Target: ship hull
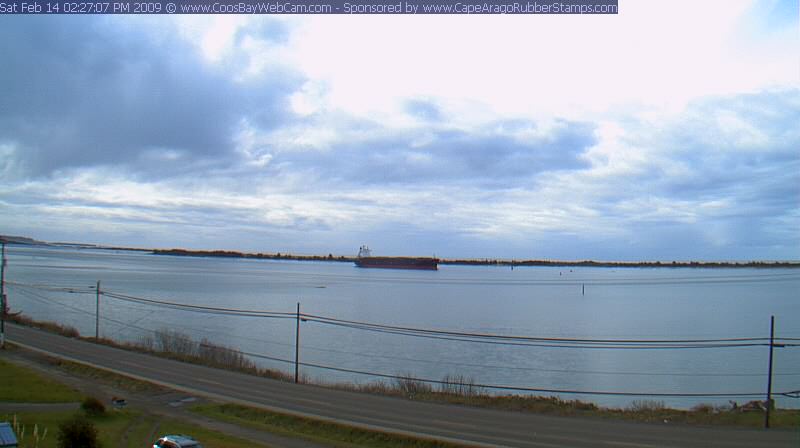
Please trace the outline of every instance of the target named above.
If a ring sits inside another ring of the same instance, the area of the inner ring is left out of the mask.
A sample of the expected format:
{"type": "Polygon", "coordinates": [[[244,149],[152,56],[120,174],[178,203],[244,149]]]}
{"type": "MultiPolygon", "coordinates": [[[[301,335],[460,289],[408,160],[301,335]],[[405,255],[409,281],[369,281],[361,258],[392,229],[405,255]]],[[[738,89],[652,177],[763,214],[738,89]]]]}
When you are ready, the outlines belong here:
{"type": "Polygon", "coordinates": [[[390,257],[362,257],[355,260],[355,266],[363,268],[401,269],[422,270],[438,270],[438,260],[433,258],[390,257]]]}

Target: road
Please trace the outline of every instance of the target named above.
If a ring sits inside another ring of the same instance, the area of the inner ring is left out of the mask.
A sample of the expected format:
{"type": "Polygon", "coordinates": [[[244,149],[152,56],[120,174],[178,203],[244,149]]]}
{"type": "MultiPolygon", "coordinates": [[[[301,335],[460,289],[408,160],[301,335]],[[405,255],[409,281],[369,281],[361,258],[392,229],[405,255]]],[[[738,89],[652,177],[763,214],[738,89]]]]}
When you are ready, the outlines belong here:
{"type": "Polygon", "coordinates": [[[329,389],[317,386],[289,383],[175,361],[69,338],[26,327],[6,324],[7,340],[23,347],[61,358],[81,363],[201,396],[301,416],[315,418],[365,428],[427,438],[433,438],[471,446],[496,447],[664,447],[800,447],[800,433],[796,430],[768,430],[698,427],[682,425],[652,424],[585,418],[547,416],[472,408],[461,406],[417,402],[395,398],[329,389]]]}

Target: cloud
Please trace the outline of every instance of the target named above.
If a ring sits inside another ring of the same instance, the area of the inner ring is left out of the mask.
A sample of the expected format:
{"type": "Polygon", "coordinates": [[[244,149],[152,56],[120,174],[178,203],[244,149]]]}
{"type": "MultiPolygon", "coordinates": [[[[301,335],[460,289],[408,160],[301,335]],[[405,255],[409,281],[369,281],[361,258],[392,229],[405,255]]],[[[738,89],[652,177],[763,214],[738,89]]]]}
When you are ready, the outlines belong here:
{"type": "Polygon", "coordinates": [[[408,114],[422,121],[438,121],[442,119],[442,113],[439,108],[434,102],[417,99],[411,99],[406,102],[405,109],[408,114]]]}
{"type": "Polygon", "coordinates": [[[362,117],[376,116],[411,98],[435,98],[440,102],[468,100],[489,107],[496,118],[556,116],[580,120],[622,105],[680,109],[697,96],[726,95],[797,82],[797,19],[790,26],[772,27],[753,25],[769,12],[770,3],[776,5],[777,16],[788,2],[744,0],[670,1],[626,2],[618,16],[584,18],[553,16],[414,17],[414,33],[408,33],[408,17],[343,17],[335,22],[323,17],[311,17],[290,40],[294,65],[309,78],[325,80],[329,87],[326,97],[329,107],[362,117]]]}
{"type": "Polygon", "coordinates": [[[706,245],[721,246],[730,254],[745,246],[754,251],[764,250],[771,245],[784,245],[790,252],[800,247],[799,226],[788,218],[798,213],[798,186],[800,182],[800,131],[792,124],[800,121],[800,90],[794,88],[760,93],[708,98],[696,101],[676,117],[664,117],[663,121],[642,120],[625,123],[624,135],[609,144],[602,142],[591,156],[594,164],[588,178],[569,179],[585,186],[586,198],[602,216],[611,217],[632,234],[637,228],[660,229],[672,235],[679,229],[703,235],[706,245]],[[618,152],[625,153],[635,152],[618,164],[628,168],[621,170],[610,169],[618,152]]]}
{"type": "Polygon", "coordinates": [[[64,168],[110,164],[125,164],[142,174],[161,176],[206,169],[210,166],[230,163],[235,147],[234,136],[243,117],[263,128],[276,126],[285,121],[286,94],[297,80],[291,75],[275,76],[248,83],[236,83],[225,70],[205,64],[195,48],[179,38],[148,33],[147,28],[118,32],[114,21],[83,17],[68,21],[53,17],[14,17],[5,19],[0,31],[0,49],[7,63],[0,75],[4,106],[0,114],[0,141],[13,149],[19,165],[35,175],[45,175],[64,168]]]}
{"type": "Polygon", "coordinates": [[[559,120],[547,124],[524,120],[491,122],[475,129],[465,130],[432,124],[403,129],[389,129],[376,122],[360,120],[338,120],[328,123],[325,117],[318,117],[318,121],[300,126],[288,135],[284,133],[273,140],[274,153],[270,159],[271,164],[294,170],[305,170],[322,180],[355,185],[393,185],[454,183],[504,187],[533,182],[538,174],[549,171],[579,169],[587,165],[579,156],[595,142],[592,124],[559,120]],[[332,138],[321,144],[313,144],[301,139],[311,129],[319,130],[329,127],[332,138]]]}
{"type": "Polygon", "coordinates": [[[764,38],[751,33],[774,14],[755,10],[753,1],[735,0],[714,14],[716,3],[700,5],[690,17],[673,4],[628,5],[610,30],[606,18],[589,21],[572,17],[415,19],[418,33],[398,40],[408,18],[251,18],[234,16],[165,18],[43,17],[0,17],[0,51],[9,63],[0,74],[0,233],[23,234],[43,239],[91,240],[99,243],[347,254],[367,242],[383,253],[507,257],[642,259],[733,258],[796,258],[800,245],[798,190],[800,183],[800,91],[787,80],[783,36],[794,28],[786,24],[764,38]],[[669,29],[678,15],[686,19],[681,37],[669,29]],[[578,30],[584,26],[596,37],[589,42],[578,30]]]}

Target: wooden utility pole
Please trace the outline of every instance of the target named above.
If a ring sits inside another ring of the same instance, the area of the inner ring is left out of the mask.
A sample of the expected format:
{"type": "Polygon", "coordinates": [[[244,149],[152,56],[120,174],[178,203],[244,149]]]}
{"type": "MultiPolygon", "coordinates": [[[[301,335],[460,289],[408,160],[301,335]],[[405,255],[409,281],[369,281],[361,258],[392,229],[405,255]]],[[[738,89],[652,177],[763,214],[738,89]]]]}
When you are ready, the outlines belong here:
{"type": "Polygon", "coordinates": [[[768,381],[767,390],[767,396],[765,418],[764,426],[767,430],[770,426],[770,413],[772,405],[772,400],[771,396],[772,384],[773,360],[774,342],[774,335],[775,317],[771,316],[770,338],[769,353],[768,381]]]}
{"type": "Polygon", "coordinates": [[[296,336],[295,365],[295,369],[294,382],[297,383],[299,382],[299,349],[300,327],[300,303],[297,303],[296,322],[296,336]]]}
{"type": "Polygon", "coordinates": [[[101,292],[100,289],[100,281],[98,280],[96,284],[96,318],[95,339],[98,340],[99,338],[99,319],[100,313],[99,315],[100,299],[101,292]]]}
{"type": "Polygon", "coordinates": [[[2,245],[2,254],[0,257],[0,325],[0,348],[4,348],[5,336],[6,299],[5,286],[5,270],[6,264],[5,243],[3,240],[2,245]]]}

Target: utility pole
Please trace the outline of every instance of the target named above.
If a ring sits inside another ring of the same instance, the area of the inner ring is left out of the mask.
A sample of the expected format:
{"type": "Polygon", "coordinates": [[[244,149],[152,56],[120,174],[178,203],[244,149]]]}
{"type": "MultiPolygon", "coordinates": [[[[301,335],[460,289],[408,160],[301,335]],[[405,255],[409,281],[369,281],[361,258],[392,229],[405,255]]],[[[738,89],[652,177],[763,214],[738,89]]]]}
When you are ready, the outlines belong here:
{"type": "Polygon", "coordinates": [[[99,338],[99,317],[100,297],[101,293],[100,286],[100,282],[99,279],[96,283],[96,321],[95,338],[96,342],[99,338]]]}
{"type": "Polygon", "coordinates": [[[300,304],[298,301],[297,305],[296,320],[296,339],[295,362],[295,369],[294,382],[297,383],[299,382],[299,348],[300,326],[300,304]]]}
{"type": "Polygon", "coordinates": [[[0,325],[0,348],[4,348],[5,338],[5,329],[6,307],[5,280],[5,269],[6,265],[5,246],[5,240],[2,243],[2,254],[0,257],[0,325]]]}
{"type": "Polygon", "coordinates": [[[767,391],[767,396],[765,418],[764,426],[767,430],[770,426],[770,413],[772,405],[772,400],[771,396],[772,384],[773,360],[774,340],[774,335],[775,317],[771,316],[769,355],[768,380],[767,391]]]}

